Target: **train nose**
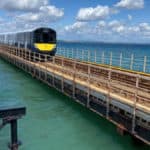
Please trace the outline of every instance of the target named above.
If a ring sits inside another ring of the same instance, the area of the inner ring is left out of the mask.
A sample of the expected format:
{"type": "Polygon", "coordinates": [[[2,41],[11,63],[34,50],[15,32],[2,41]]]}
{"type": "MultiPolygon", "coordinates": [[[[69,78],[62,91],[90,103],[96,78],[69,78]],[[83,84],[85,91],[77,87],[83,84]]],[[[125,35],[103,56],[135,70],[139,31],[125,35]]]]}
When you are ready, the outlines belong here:
{"type": "Polygon", "coordinates": [[[56,48],[56,44],[50,44],[40,43],[36,43],[34,44],[35,48],[36,48],[41,51],[54,51],[52,50],[56,48]]]}

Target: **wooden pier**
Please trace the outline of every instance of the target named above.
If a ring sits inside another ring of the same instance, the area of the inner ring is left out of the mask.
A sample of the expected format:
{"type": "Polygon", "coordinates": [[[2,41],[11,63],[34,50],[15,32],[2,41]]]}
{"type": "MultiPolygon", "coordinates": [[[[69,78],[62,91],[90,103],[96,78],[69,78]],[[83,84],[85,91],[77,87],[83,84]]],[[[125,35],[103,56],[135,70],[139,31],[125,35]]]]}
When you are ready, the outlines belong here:
{"type": "Polygon", "coordinates": [[[48,85],[55,88],[61,92],[72,98],[79,103],[98,114],[104,117],[113,123],[117,126],[117,130],[122,134],[126,132],[130,133],[133,136],[147,144],[150,145],[150,74],[147,74],[138,72],[134,72],[113,67],[109,67],[80,61],[72,59],[56,56],[51,58],[50,56],[33,53],[26,49],[13,47],[4,45],[0,45],[0,56],[6,60],[20,68],[29,73],[34,77],[42,81],[48,85]]]}

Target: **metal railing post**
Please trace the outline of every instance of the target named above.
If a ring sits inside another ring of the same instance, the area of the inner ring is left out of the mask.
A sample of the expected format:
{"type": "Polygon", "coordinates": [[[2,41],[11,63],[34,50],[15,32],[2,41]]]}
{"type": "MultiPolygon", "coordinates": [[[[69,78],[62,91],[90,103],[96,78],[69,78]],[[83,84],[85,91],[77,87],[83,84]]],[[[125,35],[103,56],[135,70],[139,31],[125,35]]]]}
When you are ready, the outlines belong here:
{"type": "Polygon", "coordinates": [[[72,51],[72,55],[71,55],[73,59],[73,47],[71,50],[72,50],[71,53],[72,51]]]}
{"type": "Polygon", "coordinates": [[[112,52],[110,52],[110,66],[112,66],[112,52]]]}
{"type": "Polygon", "coordinates": [[[106,53],[102,52],[102,59],[101,57],[102,64],[104,64],[104,60],[105,54],[106,53]]]}
{"type": "Polygon", "coordinates": [[[146,72],[146,68],[147,60],[147,56],[144,56],[144,61],[143,68],[143,72],[146,72]]]}
{"type": "Polygon", "coordinates": [[[82,58],[81,58],[83,62],[84,58],[84,50],[82,48],[82,58]]]}
{"type": "Polygon", "coordinates": [[[106,112],[106,117],[109,118],[110,104],[111,96],[110,98],[111,86],[111,74],[112,70],[110,68],[108,75],[108,84],[107,82],[108,89],[107,98],[106,96],[107,100],[107,104],[105,105],[107,105],[106,112]]]}
{"type": "Polygon", "coordinates": [[[119,65],[121,69],[122,66],[122,53],[120,53],[120,58],[119,65]]]}
{"type": "Polygon", "coordinates": [[[26,56],[27,52],[27,42],[25,42],[25,59],[27,59],[27,54],[26,56]]]}
{"type": "Polygon", "coordinates": [[[139,74],[136,78],[136,89],[135,94],[134,105],[133,112],[132,125],[132,133],[134,134],[135,133],[135,129],[136,117],[136,106],[138,97],[137,99],[138,95],[139,85],[139,74]]]}
{"type": "Polygon", "coordinates": [[[17,46],[18,48],[18,55],[20,58],[20,44],[19,42],[17,46]]]}
{"type": "Polygon", "coordinates": [[[61,51],[60,51],[59,47],[57,47],[57,51],[58,55],[61,55],[61,51]]]}
{"type": "Polygon", "coordinates": [[[76,49],[76,59],[78,59],[78,49],[76,49]]]}
{"type": "Polygon", "coordinates": [[[94,57],[95,56],[94,60],[96,64],[97,60],[97,54],[95,49],[94,57]]]}
{"type": "Polygon", "coordinates": [[[29,61],[31,61],[31,51],[29,51],[29,61]]]}
{"type": "Polygon", "coordinates": [[[37,56],[35,52],[33,52],[33,57],[34,63],[36,60],[36,56],[37,56]]]}
{"type": "Polygon", "coordinates": [[[75,91],[76,85],[76,81],[75,83],[76,75],[76,61],[75,59],[73,66],[73,71],[74,69],[73,76],[73,97],[75,100],[75,93],[76,89],[75,91]]]}
{"type": "Polygon", "coordinates": [[[131,57],[130,66],[130,70],[134,69],[133,68],[134,56],[132,53],[131,57]]]}
{"type": "Polygon", "coordinates": [[[90,60],[90,50],[88,50],[88,63],[90,60]]]}
{"type": "MultiPolygon", "coordinates": [[[[63,74],[62,72],[61,85],[61,90],[63,94],[64,92],[64,79],[63,74]]],[[[62,60],[62,64],[61,65],[63,69],[64,67],[64,57],[62,60]]]]}
{"type": "Polygon", "coordinates": [[[27,49],[27,42],[25,42],[24,48],[27,49]]]}
{"type": "Polygon", "coordinates": [[[63,56],[65,57],[65,48],[62,48],[63,52],[63,56]]]}
{"type": "Polygon", "coordinates": [[[69,54],[70,50],[68,48],[67,50],[67,58],[69,58],[69,54]]]}
{"type": "Polygon", "coordinates": [[[90,104],[89,106],[90,100],[90,95],[91,91],[90,82],[90,78],[91,74],[90,76],[91,72],[91,68],[89,64],[88,65],[88,89],[86,90],[88,90],[87,94],[88,92],[87,99],[87,106],[89,109],[90,104]]]}
{"type": "Polygon", "coordinates": [[[55,62],[55,56],[51,58],[54,60],[52,60],[53,62],[52,61],[53,65],[53,73],[52,86],[54,87],[55,73],[55,66],[54,68],[55,62]]]}

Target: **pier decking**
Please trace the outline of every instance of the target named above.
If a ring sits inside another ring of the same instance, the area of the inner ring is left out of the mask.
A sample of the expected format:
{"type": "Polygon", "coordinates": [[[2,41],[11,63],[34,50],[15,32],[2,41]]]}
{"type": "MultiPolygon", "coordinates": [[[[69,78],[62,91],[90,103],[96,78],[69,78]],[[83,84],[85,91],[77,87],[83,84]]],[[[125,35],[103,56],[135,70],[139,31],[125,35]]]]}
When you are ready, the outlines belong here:
{"type": "Polygon", "coordinates": [[[77,102],[81,104],[91,110],[104,117],[115,124],[121,131],[125,131],[131,134],[138,139],[150,145],[150,75],[145,73],[135,72],[124,70],[109,66],[105,66],[84,62],[58,56],[52,57],[40,55],[21,48],[12,47],[4,45],[0,45],[0,56],[18,67],[29,73],[34,77],[55,88],[61,92],[72,98],[77,102]]]}

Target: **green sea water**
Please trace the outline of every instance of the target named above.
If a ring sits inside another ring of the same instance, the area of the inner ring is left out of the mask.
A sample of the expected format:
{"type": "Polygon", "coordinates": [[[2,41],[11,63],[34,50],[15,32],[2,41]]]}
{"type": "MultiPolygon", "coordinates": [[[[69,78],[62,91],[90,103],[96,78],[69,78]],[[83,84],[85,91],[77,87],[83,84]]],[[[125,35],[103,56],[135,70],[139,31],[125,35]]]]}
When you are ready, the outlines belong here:
{"type": "MultiPolygon", "coordinates": [[[[99,116],[76,103],[71,99],[58,92],[54,89],[47,86],[33,78],[29,75],[21,71],[15,67],[1,60],[0,61],[0,105],[10,106],[17,105],[23,105],[27,107],[27,112],[26,116],[19,120],[19,138],[23,144],[19,149],[22,150],[150,150],[148,146],[138,145],[133,142],[131,136],[121,136],[117,134],[115,126],[99,116]]],[[[9,125],[8,125],[1,130],[0,131],[0,150],[7,150],[7,144],[10,139],[9,125]]]]}

